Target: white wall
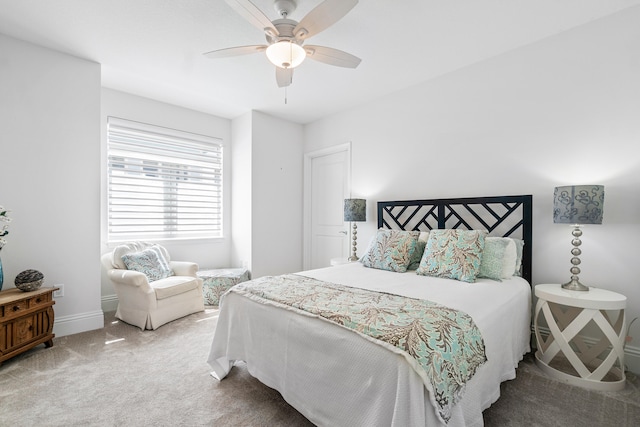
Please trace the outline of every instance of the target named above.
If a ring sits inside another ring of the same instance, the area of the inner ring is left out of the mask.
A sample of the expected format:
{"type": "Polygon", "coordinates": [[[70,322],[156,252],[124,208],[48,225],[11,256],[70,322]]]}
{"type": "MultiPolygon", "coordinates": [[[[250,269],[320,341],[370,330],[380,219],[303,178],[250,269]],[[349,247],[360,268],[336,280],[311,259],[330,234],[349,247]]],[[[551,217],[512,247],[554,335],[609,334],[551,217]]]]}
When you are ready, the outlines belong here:
{"type": "Polygon", "coordinates": [[[251,269],[252,263],[252,193],[251,189],[252,179],[252,122],[253,112],[248,112],[232,121],[232,152],[231,156],[232,166],[231,179],[233,183],[231,191],[232,232],[231,267],[242,267],[251,269]]]}
{"type": "MultiPolygon", "coordinates": [[[[198,263],[201,269],[228,267],[230,262],[231,234],[230,206],[231,200],[231,121],[211,115],[145,98],[105,88],[102,91],[101,106],[101,123],[100,132],[102,143],[102,172],[102,185],[101,190],[103,207],[101,211],[102,234],[101,253],[105,253],[113,249],[114,245],[107,245],[106,226],[106,135],[107,117],[112,116],[214,137],[223,139],[223,219],[224,237],[219,239],[168,241],[158,242],[167,248],[173,260],[192,261],[198,263]]],[[[109,280],[102,277],[102,292],[104,310],[115,310],[116,302],[115,292],[109,280]]]]}
{"type": "Polygon", "coordinates": [[[4,289],[12,287],[16,274],[27,269],[37,269],[45,275],[45,286],[64,283],[64,296],[56,299],[54,333],[59,336],[100,328],[104,325],[100,302],[100,265],[99,198],[100,172],[97,166],[100,161],[100,65],[0,35],[0,196],[0,204],[13,211],[8,242],[1,252],[5,273],[4,289]]]}
{"type": "Polygon", "coordinates": [[[234,167],[233,184],[233,219],[234,241],[233,264],[249,266],[253,278],[301,271],[302,266],[303,154],[302,126],[258,112],[253,111],[233,120],[233,163],[234,167]]]}
{"type": "MultiPolygon", "coordinates": [[[[521,194],[532,194],[534,198],[533,284],[562,282],[569,280],[571,227],[552,224],[552,196],[555,185],[603,183],[606,192],[603,225],[583,227],[582,283],[624,293],[628,298],[628,321],[640,315],[640,295],[635,250],[640,237],[640,158],[636,153],[640,137],[640,14],[640,6],[622,12],[381,99],[375,102],[305,126],[305,153],[348,140],[352,141],[352,191],[368,198],[368,222],[358,227],[361,243],[368,241],[376,226],[375,202],[382,200],[521,194]]],[[[627,347],[627,360],[635,372],[640,372],[640,324],[638,320],[630,331],[634,341],[627,347]]]]}
{"type": "Polygon", "coordinates": [[[258,112],[253,112],[252,133],[253,137],[252,152],[252,189],[253,197],[252,234],[253,242],[252,253],[253,277],[289,273],[302,270],[303,168],[303,135],[302,126],[258,112]]]}

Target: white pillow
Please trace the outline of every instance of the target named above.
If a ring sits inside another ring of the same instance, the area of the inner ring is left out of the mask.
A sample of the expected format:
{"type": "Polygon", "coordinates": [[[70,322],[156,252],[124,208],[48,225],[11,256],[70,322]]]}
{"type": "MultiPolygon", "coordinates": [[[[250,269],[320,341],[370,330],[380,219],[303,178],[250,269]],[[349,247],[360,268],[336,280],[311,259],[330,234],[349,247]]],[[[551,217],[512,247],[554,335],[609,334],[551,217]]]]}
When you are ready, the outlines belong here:
{"type": "Polygon", "coordinates": [[[506,238],[509,242],[506,247],[504,255],[503,262],[502,278],[506,279],[512,277],[516,270],[517,256],[518,258],[517,250],[517,246],[514,239],[506,238]]]}
{"type": "Polygon", "coordinates": [[[520,239],[509,238],[513,240],[516,246],[516,250],[517,256],[514,274],[512,275],[518,276],[522,276],[521,272],[522,260],[523,254],[524,240],[520,239]]]}

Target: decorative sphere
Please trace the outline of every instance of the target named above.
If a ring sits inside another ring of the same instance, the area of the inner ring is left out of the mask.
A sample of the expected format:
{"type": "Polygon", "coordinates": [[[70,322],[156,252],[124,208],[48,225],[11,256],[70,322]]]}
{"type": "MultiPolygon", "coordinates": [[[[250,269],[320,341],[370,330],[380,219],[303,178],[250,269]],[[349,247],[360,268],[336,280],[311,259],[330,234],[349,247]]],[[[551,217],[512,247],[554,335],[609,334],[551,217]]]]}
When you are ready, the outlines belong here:
{"type": "Polygon", "coordinates": [[[572,267],[570,270],[570,271],[573,275],[577,275],[581,272],[580,268],[576,267],[572,267]]]}
{"type": "Polygon", "coordinates": [[[582,262],[581,261],[578,257],[575,257],[571,258],[571,263],[574,265],[578,265],[582,262]]]}
{"type": "Polygon", "coordinates": [[[572,232],[572,235],[579,238],[583,234],[582,230],[578,229],[574,229],[572,232]]]}
{"type": "Polygon", "coordinates": [[[40,272],[36,270],[30,269],[22,272],[17,275],[15,279],[15,284],[16,288],[26,292],[30,291],[34,291],[40,288],[44,280],[44,275],[40,272]]]}
{"type": "Polygon", "coordinates": [[[571,253],[572,255],[577,256],[581,255],[581,250],[578,248],[573,248],[571,251],[571,253]]]}

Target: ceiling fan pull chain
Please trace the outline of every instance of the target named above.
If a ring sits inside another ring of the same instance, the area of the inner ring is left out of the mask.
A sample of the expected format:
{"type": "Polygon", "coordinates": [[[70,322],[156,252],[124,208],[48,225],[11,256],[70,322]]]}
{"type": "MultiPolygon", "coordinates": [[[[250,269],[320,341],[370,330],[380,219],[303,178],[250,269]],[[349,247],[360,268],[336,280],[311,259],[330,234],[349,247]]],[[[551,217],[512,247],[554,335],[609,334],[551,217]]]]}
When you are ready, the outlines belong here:
{"type": "Polygon", "coordinates": [[[284,103],[286,106],[287,102],[287,88],[289,87],[285,86],[285,92],[284,103]]]}

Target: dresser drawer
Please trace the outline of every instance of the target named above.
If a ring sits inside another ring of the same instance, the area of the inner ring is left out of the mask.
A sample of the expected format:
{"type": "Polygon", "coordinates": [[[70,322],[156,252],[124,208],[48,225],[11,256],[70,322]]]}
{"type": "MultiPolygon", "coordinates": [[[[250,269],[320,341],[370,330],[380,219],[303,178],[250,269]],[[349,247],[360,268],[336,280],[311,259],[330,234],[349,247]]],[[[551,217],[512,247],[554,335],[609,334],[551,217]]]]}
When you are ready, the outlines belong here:
{"type": "Polygon", "coordinates": [[[28,308],[33,308],[38,306],[43,305],[51,301],[52,300],[52,296],[49,292],[49,294],[44,294],[35,296],[26,301],[28,306],[28,308]]]}
{"type": "Polygon", "coordinates": [[[4,306],[4,314],[3,312],[4,317],[10,317],[8,316],[18,315],[22,312],[26,311],[29,307],[28,300],[23,300],[19,301],[15,301],[8,304],[4,306]]]}
{"type": "Polygon", "coordinates": [[[43,309],[54,304],[53,295],[54,288],[43,288],[33,292],[24,292],[17,289],[13,289],[0,292],[0,320],[8,320],[20,316],[28,311],[43,309]]]}

